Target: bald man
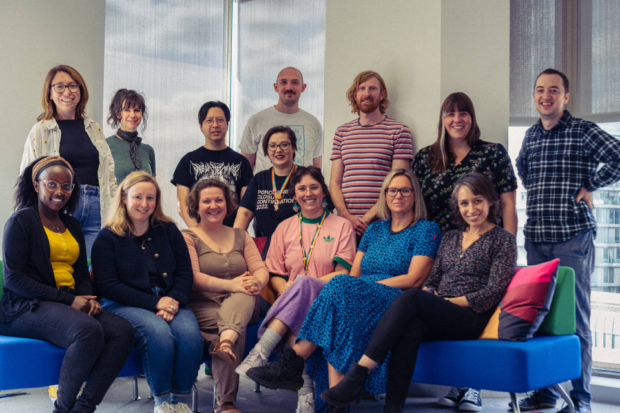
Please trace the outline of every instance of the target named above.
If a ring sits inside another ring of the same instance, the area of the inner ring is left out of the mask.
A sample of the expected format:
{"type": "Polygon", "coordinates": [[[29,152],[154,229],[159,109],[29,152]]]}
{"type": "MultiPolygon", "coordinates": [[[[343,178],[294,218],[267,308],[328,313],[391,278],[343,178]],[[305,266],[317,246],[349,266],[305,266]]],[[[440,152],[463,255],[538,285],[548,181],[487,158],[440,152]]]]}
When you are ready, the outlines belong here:
{"type": "Polygon", "coordinates": [[[297,149],[294,161],[295,164],[306,166],[314,165],[320,169],[322,167],[323,137],[322,126],[316,117],[299,108],[299,98],[306,88],[302,73],[294,67],[287,67],[280,71],[273,86],[279,97],[277,104],[253,115],[248,121],[239,145],[240,153],[248,159],[255,173],[272,168],[271,160],[263,154],[262,150],[258,150],[261,146],[263,137],[269,129],[275,126],[288,126],[294,130],[297,138],[297,149]]]}

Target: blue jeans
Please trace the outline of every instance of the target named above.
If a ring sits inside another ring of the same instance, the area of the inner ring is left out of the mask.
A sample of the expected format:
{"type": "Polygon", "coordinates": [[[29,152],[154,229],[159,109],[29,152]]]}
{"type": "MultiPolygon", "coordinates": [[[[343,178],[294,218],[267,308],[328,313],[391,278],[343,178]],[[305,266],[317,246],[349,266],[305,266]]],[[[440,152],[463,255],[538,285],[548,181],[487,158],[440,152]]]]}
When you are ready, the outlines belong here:
{"type": "Polygon", "coordinates": [[[91,259],[91,252],[93,244],[102,226],[101,217],[100,199],[99,188],[88,185],[80,185],[80,201],[76,210],[73,214],[74,217],[79,220],[85,238],[87,258],[91,259]]]}
{"type": "MultiPolygon", "coordinates": [[[[576,329],[576,333],[579,338],[581,347],[581,377],[572,381],[573,389],[570,396],[577,399],[581,402],[589,404],[591,402],[590,383],[592,371],[592,340],[590,326],[590,281],[594,268],[595,250],[592,231],[588,230],[564,242],[535,242],[525,241],[528,265],[534,265],[554,259],[559,257],[561,266],[571,267],[575,272],[576,329]]],[[[545,397],[558,400],[561,396],[552,388],[546,388],[541,390],[545,397]]]]}
{"type": "Polygon", "coordinates": [[[154,396],[166,396],[172,393],[176,395],[189,395],[201,364],[204,344],[196,318],[189,308],[180,308],[172,322],[168,323],[151,311],[141,308],[122,305],[106,299],[104,303],[104,308],[128,320],[135,327],[134,345],[141,353],[142,361],[146,379],[154,396]]]}

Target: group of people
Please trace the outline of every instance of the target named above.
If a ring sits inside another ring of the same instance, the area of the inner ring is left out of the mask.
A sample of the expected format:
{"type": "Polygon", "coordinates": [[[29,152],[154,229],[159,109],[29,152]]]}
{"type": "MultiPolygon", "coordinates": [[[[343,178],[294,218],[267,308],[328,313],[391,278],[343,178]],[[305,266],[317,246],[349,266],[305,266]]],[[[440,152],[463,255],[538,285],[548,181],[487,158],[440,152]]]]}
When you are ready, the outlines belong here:
{"type": "MultiPolygon", "coordinates": [[[[385,82],[377,72],[365,71],[356,76],[346,95],[358,118],[339,127],[334,137],[329,189],[322,174],[323,133],[317,118],[299,108],[300,96],[306,88],[300,70],[283,68],[274,85],[279,103],[249,118],[238,154],[225,144],[231,110],[222,102],[206,102],[197,116],[206,144],[182,157],[174,173],[179,214],[188,228],[181,231],[163,211],[153,149],[137,135],[148,119],[144,96],[132,90],[120,89],[112,100],[108,122],[118,133],[105,139],[98,124],[84,115],[88,92],[81,74],[67,65],[49,71],[41,96],[43,111],[27,140],[15,197],[15,211],[6,223],[3,236],[4,294],[0,303],[0,334],[46,340],[66,349],[53,412],[94,412],[134,346],[139,350],[157,413],[190,412],[186,402],[206,350],[212,354],[217,412],[234,412],[240,374],[268,387],[298,390],[297,413],[346,412],[367,393],[388,393],[383,412],[402,412],[420,344],[425,341],[475,339],[480,335],[511,280],[516,268],[516,177],[504,146],[482,140],[472,100],[461,91],[447,96],[440,110],[437,141],[413,155],[413,138],[407,126],[384,114],[390,105],[385,82]],[[265,315],[256,345],[243,361],[246,327],[265,315]],[[280,349],[278,360],[268,364],[269,355],[280,349]],[[256,240],[246,233],[253,220],[256,240]],[[75,398],[88,377],[80,398],[75,398]]],[[[577,332],[582,344],[582,377],[574,381],[571,395],[579,412],[590,412],[591,340],[589,326],[589,277],[593,269],[596,224],[592,212],[592,191],[620,180],[620,142],[591,123],[572,117],[563,107],[568,101],[568,81],[562,73],[549,68],[537,77],[533,98],[542,119],[529,129],[516,165],[527,194],[526,248],[530,265],[559,257],[562,264],[576,269],[577,332]]],[[[481,410],[480,390],[454,388],[437,403],[465,411],[481,410]]],[[[521,411],[555,406],[557,395],[543,388],[520,402],[521,411]]]]}

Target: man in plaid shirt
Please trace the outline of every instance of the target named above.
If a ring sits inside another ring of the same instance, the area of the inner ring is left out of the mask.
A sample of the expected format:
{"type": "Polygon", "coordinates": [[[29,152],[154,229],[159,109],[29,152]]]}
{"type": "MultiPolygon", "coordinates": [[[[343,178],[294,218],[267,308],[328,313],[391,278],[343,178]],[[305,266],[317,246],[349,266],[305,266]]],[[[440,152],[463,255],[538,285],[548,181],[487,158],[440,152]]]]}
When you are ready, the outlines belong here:
{"type": "MultiPolygon", "coordinates": [[[[575,412],[590,413],[591,407],[590,381],[592,368],[592,342],[590,328],[590,277],[594,270],[596,223],[593,213],[592,192],[620,180],[620,141],[602,130],[594,123],[573,117],[563,108],[569,99],[569,81],[563,73],[553,69],[547,69],[538,76],[534,89],[534,102],[541,119],[526,132],[520,153],[516,161],[518,173],[527,192],[527,219],[524,230],[528,266],[559,258],[561,265],[573,268],[576,276],[576,327],[581,346],[581,378],[572,381],[573,389],[570,396],[575,404],[575,412]]],[[[523,411],[554,407],[559,396],[553,388],[546,388],[537,391],[518,403],[523,411]]],[[[559,412],[569,412],[567,406],[559,412]]]]}

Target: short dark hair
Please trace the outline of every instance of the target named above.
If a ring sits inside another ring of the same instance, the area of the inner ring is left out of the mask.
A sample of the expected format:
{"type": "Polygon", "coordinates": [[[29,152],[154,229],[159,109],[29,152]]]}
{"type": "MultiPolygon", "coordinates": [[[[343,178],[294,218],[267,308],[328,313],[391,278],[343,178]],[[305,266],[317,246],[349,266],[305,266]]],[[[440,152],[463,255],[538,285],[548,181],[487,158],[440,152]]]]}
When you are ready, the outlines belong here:
{"type": "Polygon", "coordinates": [[[498,223],[501,215],[501,208],[498,195],[493,184],[488,177],[481,173],[477,172],[470,172],[460,178],[455,182],[450,201],[452,212],[451,212],[454,224],[460,227],[468,227],[468,225],[461,215],[458,205],[458,191],[464,186],[468,188],[473,194],[482,196],[491,204],[489,210],[487,221],[494,223],[498,223]]]}
{"type": "MultiPolygon", "coordinates": [[[[15,198],[15,203],[14,210],[18,210],[23,208],[30,207],[38,204],[38,196],[33,184],[32,174],[34,166],[40,161],[47,157],[43,156],[35,160],[27,166],[19,177],[16,183],[15,198]]],[[[75,211],[79,203],[80,197],[80,189],[79,182],[76,175],[74,173],[72,182],[75,186],[69,197],[68,201],[65,205],[64,212],[71,214],[75,211]]],[[[37,175],[37,178],[47,168],[55,165],[62,166],[69,169],[63,162],[52,162],[41,169],[37,175]]]]}
{"type": "Polygon", "coordinates": [[[272,136],[277,133],[287,133],[288,137],[294,152],[296,152],[297,148],[297,138],[295,133],[290,127],[286,126],[276,126],[269,129],[265,135],[263,139],[262,145],[265,157],[268,155],[268,151],[269,141],[272,136]]]}
{"type": "Polygon", "coordinates": [[[146,128],[148,115],[144,96],[136,91],[123,88],[118,90],[112,99],[109,109],[107,120],[108,125],[115,129],[119,127],[120,123],[120,118],[122,110],[126,108],[139,108],[142,112],[141,130],[144,131],[146,128]]]}
{"type": "Polygon", "coordinates": [[[561,77],[563,82],[563,86],[565,90],[565,93],[569,94],[569,81],[566,75],[560,71],[556,70],[557,69],[548,68],[541,72],[537,77],[535,81],[534,88],[538,79],[541,75],[557,75],[561,77]]]}
{"type": "Polygon", "coordinates": [[[199,111],[198,118],[199,124],[202,125],[208,113],[209,109],[216,107],[221,108],[224,113],[228,125],[230,121],[231,115],[230,110],[226,104],[220,101],[209,101],[202,105],[199,111]]]}
{"type": "Polygon", "coordinates": [[[330,193],[326,184],[323,176],[321,170],[313,166],[303,167],[305,166],[297,166],[290,180],[290,189],[294,195],[295,191],[295,187],[301,180],[304,176],[309,175],[313,178],[320,183],[324,194],[324,199],[328,204],[327,209],[332,213],[334,208],[330,193]]]}
{"type": "Polygon", "coordinates": [[[230,216],[237,208],[238,206],[234,200],[229,185],[217,178],[200,179],[192,188],[189,194],[186,202],[188,207],[188,213],[190,217],[194,219],[199,223],[201,219],[198,213],[200,198],[200,192],[204,189],[212,187],[216,187],[222,190],[226,204],[226,217],[230,216]]]}

